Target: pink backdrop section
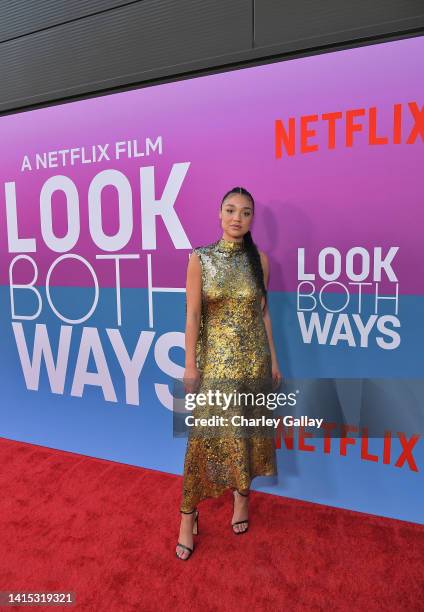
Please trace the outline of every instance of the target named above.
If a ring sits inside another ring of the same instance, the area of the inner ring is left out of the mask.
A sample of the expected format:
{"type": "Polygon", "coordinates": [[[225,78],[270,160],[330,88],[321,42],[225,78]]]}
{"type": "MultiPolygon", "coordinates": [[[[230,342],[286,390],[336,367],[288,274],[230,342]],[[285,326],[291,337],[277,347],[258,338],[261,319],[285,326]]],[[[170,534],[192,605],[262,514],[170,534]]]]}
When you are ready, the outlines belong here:
{"type": "MultiPolygon", "coordinates": [[[[7,251],[4,183],[15,180],[20,236],[37,239],[37,252],[29,254],[36,260],[39,274],[37,284],[44,284],[48,268],[59,254],[46,248],[40,234],[39,193],[46,179],[61,173],[74,181],[79,193],[81,235],[73,251],[94,264],[101,287],[114,287],[115,273],[112,264],[94,259],[101,252],[91,239],[88,227],[87,192],[94,175],[109,167],[124,173],[132,187],[134,226],[132,237],[121,253],[139,253],[141,259],[128,261],[122,266],[121,281],[123,287],[147,287],[146,253],[141,245],[140,166],[154,166],[155,196],[159,200],[174,163],[190,164],[174,207],[193,248],[220,238],[219,207],[223,194],[233,186],[244,185],[256,198],[256,212],[252,233],[259,247],[268,253],[271,264],[270,291],[296,291],[297,281],[297,247],[306,247],[308,269],[317,272],[317,255],[323,247],[334,246],[344,253],[354,245],[368,248],[398,246],[396,266],[402,294],[424,295],[424,276],[416,263],[421,259],[424,209],[422,204],[423,138],[419,134],[414,144],[404,143],[414,123],[407,103],[415,101],[421,110],[423,100],[422,58],[424,54],[424,38],[417,37],[176,82],[0,117],[0,164],[2,180],[0,216],[0,284],[8,285],[8,266],[15,254],[7,251]],[[318,144],[318,151],[300,154],[298,133],[296,155],[275,158],[275,120],[281,119],[287,127],[289,118],[294,116],[298,128],[301,116],[372,107],[377,107],[378,135],[389,135],[389,145],[368,146],[366,117],[355,120],[365,128],[354,135],[354,147],[344,147],[344,122],[340,122],[335,149],[328,149],[326,125],[320,120],[309,126],[317,132],[308,142],[318,144]],[[136,139],[141,149],[146,138],[162,137],[163,153],[144,157],[21,172],[23,156],[64,149],[136,139]],[[390,143],[394,104],[403,104],[403,143],[390,143]]],[[[155,286],[184,287],[188,250],[175,248],[162,221],[157,222],[157,249],[151,252],[155,286]]],[[[92,286],[91,275],[77,262],[67,262],[52,275],[52,285],[92,286]]],[[[103,190],[104,231],[112,235],[117,229],[117,195],[113,186],[103,190]]],[[[66,233],[64,194],[56,193],[53,197],[56,235],[66,233]]],[[[28,263],[20,262],[17,280],[24,283],[33,276],[28,263]]],[[[338,280],[347,283],[349,279],[343,274],[338,280]]]]}

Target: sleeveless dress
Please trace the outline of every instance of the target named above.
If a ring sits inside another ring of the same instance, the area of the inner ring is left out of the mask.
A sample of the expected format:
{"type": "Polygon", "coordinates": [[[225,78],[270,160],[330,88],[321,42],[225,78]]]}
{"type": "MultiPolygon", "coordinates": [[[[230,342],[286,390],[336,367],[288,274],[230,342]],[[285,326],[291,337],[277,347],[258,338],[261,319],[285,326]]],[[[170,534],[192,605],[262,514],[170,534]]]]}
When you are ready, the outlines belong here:
{"type": "Polygon", "coordinates": [[[213,243],[193,249],[200,259],[202,274],[202,308],[199,332],[196,348],[196,363],[200,373],[200,384],[196,391],[198,395],[210,391],[221,392],[221,405],[216,401],[216,394],[212,403],[209,397],[204,405],[197,404],[191,412],[193,419],[202,419],[207,424],[188,427],[188,438],[184,464],[182,501],[180,509],[189,513],[203,498],[220,496],[226,489],[247,490],[253,477],[276,475],[275,430],[264,426],[261,417],[273,417],[273,413],[257,400],[260,394],[263,398],[272,388],[271,354],[261,309],[262,292],[258,287],[250,264],[244,242],[233,242],[222,238],[213,243]],[[238,401],[233,398],[239,394],[251,394],[238,401]],[[234,400],[224,403],[223,393],[234,400]],[[225,424],[217,422],[216,416],[226,419],[225,424]],[[243,420],[254,424],[244,425],[239,423],[243,420]]]}

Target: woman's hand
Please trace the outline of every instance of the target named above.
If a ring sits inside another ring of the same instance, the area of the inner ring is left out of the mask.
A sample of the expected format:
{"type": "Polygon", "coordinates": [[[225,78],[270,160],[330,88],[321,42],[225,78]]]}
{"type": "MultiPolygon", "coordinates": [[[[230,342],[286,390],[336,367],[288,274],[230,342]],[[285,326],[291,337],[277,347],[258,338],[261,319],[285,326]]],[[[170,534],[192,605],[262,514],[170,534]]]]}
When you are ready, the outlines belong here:
{"type": "Polygon", "coordinates": [[[275,389],[279,387],[281,383],[282,379],[282,375],[280,371],[279,366],[277,361],[273,361],[272,364],[272,375],[273,389],[275,389]]]}
{"type": "Polygon", "coordinates": [[[184,373],[183,379],[184,387],[184,393],[195,393],[198,388],[200,380],[200,372],[196,365],[190,367],[186,367],[184,373]]]}

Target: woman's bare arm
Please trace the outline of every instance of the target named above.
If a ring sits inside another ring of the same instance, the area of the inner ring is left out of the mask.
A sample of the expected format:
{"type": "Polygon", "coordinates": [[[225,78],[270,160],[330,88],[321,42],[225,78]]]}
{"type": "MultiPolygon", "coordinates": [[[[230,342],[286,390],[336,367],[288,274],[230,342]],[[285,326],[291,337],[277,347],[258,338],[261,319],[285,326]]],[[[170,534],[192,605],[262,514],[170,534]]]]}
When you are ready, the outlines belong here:
{"type": "MultiPolygon", "coordinates": [[[[269,314],[268,303],[263,311],[263,318],[270,348],[272,360],[272,364],[278,365],[277,357],[274,343],[273,339],[271,319],[269,314]]],[[[266,289],[268,289],[269,275],[269,264],[267,256],[264,252],[260,251],[259,250],[264,276],[264,282],[266,289]]],[[[262,309],[264,305],[265,299],[266,298],[262,297],[262,309]]]]}
{"type": "Polygon", "coordinates": [[[196,367],[196,347],[199,331],[201,315],[201,264],[198,255],[193,251],[190,256],[187,269],[186,292],[186,318],[185,341],[185,365],[186,369],[192,368],[196,367]]]}

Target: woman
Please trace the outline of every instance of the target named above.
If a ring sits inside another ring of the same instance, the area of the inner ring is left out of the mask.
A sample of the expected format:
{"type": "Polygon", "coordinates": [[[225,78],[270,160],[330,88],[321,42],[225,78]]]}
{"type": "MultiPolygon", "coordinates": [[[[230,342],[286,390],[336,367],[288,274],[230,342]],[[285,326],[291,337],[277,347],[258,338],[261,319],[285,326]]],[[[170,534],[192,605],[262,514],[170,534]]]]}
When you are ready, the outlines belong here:
{"type": "MultiPolygon", "coordinates": [[[[186,357],[184,377],[185,392],[206,393],[210,388],[223,392],[267,391],[280,385],[281,377],[272,335],[272,329],[267,303],[267,291],[269,268],[267,256],[258,250],[251,237],[250,228],[254,213],[254,200],[248,191],[239,186],[226,193],[222,200],[219,215],[223,232],[222,237],[212,244],[195,248],[189,258],[186,289],[186,322],[185,339],[186,357]]],[[[246,533],[248,526],[248,497],[251,480],[258,475],[273,475],[277,473],[274,436],[256,429],[248,431],[232,424],[217,426],[190,427],[184,465],[181,522],[176,554],[179,559],[187,560],[194,550],[193,535],[198,533],[198,502],[207,497],[217,497],[228,489],[233,489],[234,499],[232,529],[235,534],[246,533]]],[[[204,406],[196,405],[192,414],[197,417],[225,414],[229,423],[234,415],[258,416],[264,408],[240,403],[225,410],[209,402],[204,406]]]]}

